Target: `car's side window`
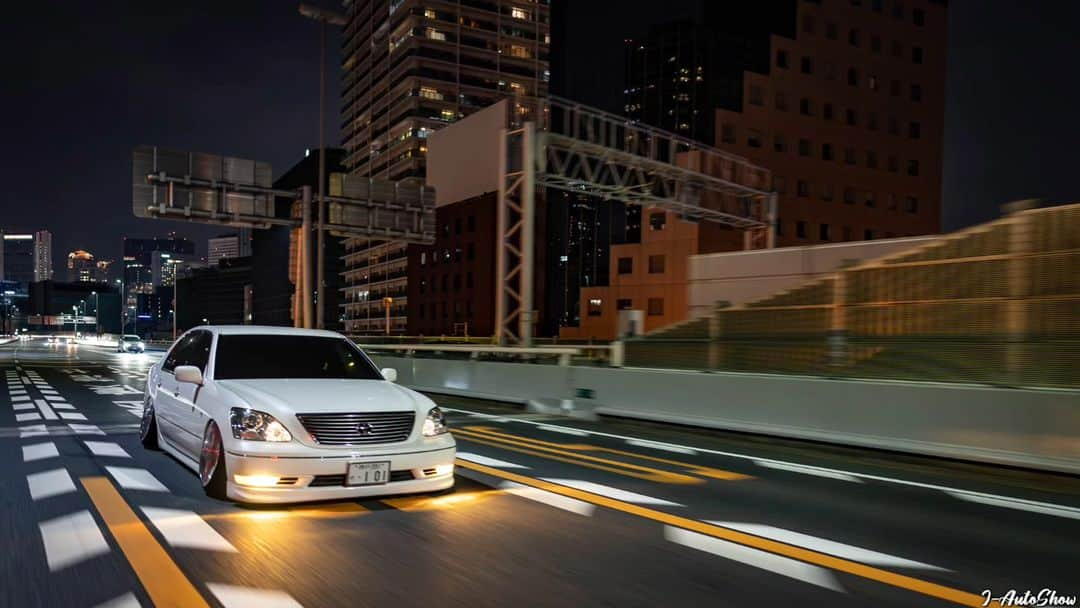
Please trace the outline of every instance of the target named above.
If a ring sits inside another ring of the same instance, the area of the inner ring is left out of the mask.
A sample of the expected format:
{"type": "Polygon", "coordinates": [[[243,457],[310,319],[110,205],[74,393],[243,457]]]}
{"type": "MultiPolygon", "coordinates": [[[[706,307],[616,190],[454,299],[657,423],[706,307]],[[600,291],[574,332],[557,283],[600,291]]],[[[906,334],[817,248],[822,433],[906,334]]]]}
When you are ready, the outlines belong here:
{"type": "Polygon", "coordinates": [[[189,365],[193,365],[199,368],[201,372],[205,373],[209,359],[212,342],[212,333],[205,331],[199,331],[192,343],[190,352],[185,364],[189,365]]]}
{"type": "Polygon", "coordinates": [[[173,347],[162,366],[162,370],[172,373],[178,365],[190,365],[194,352],[194,343],[199,334],[206,332],[193,332],[182,337],[173,347]]]}
{"type": "Polygon", "coordinates": [[[183,341],[177,341],[172,347],[168,354],[167,354],[161,367],[162,371],[173,372],[177,364],[177,356],[183,345],[183,341]]]}

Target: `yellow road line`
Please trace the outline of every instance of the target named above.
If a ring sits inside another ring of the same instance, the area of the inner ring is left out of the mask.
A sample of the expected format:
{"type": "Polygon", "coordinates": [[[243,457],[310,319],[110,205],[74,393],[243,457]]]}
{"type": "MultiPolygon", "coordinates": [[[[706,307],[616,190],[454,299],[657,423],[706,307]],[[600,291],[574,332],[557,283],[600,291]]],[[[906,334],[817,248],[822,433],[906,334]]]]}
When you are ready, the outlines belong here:
{"type": "Polygon", "coordinates": [[[967,606],[984,606],[982,596],[938,584],[810,550],[690,519],[549,482],[458,459],[457,466],[506,480],[540,489],[665,524],[681,528],[856,576],[967,606]]]}
{"type": "Polygon", "coordinates": [[[458,429],[455,435],[472,442],[540,457],[606,471],[654,482],[674,484],[699,484],[704,482],[700,479],[657,469],[590,456],[532,444],[526,442],[458,429]]]}
{"type": "Polygon", "coordinates": [[[545,446],[555,449],[581,451],[603,452],[631,458],[665,464],[682,468],[687,471],[705,477],[723,480],[739,480],[752,478],[752,476],[725,470],[664,458],[652,456],[601,446],[589,444],[562,444],[504,433],[491,427],[479,426],[469,426],[464,429],[469,432],[481,433],[489,437],[518,441],[536,446],[545,446]]]}
{"type": "Polygon", "coordinates": [[[148,594],[153,604],[160,608],[209,607],[205,600],[126,502],[109,480],[104,477],[85,477],[80,480],[94,505],[148,594]]]}

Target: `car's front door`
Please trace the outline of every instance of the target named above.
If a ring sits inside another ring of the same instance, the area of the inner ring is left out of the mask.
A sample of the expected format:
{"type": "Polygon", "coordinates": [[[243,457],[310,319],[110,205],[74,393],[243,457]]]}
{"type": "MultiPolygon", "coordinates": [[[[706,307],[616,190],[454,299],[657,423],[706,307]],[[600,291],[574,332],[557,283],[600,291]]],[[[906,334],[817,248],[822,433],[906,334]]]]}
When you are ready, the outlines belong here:
{"type": "MultiPolygon", "coordinates": [[[[178,422],[182,432],[183,449],[197,461],[200,452],[204,429],[208,418],[204,410],[198,403],[202,386],[190,383],[179,383],[174,396],[178,422]]],[[[187,361],[183,364],[198,367],[204,375],[206,371],[213,340],[213,333],[206,331],[197,331],[187,353],[187,361]]]]}
{"type": "Polygon", "coordinates": [[[193,335],[189,334],[179,339],[166,356],[152,388],[155,410],[160,430],[166,441],[177,448],[183,450],[183,445],[180,415],[180,409],[177,403],[179,384],[175,377],[175,368],[186,363],[187,353],[191,348],[193,335]]]}

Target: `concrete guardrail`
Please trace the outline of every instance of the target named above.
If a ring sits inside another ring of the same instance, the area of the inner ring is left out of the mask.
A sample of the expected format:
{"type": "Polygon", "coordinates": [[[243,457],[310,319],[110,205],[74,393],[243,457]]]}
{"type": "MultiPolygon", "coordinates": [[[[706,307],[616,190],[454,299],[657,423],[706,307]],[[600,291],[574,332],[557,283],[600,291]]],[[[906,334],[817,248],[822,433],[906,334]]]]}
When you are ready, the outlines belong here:
{"type": "Polygon", "coordinates": [[[603,414],[976,461],[1080,474],[1080,391],[1008,389],[974,385],[888,381],[840,380],[803,376],[568,366],[559,366],[452,359],[410,358],[375,353],[371,356],[380,367],[392,367],[398,370],[398,382],[417,390],[520,403],[573,400],[603,414]]]}

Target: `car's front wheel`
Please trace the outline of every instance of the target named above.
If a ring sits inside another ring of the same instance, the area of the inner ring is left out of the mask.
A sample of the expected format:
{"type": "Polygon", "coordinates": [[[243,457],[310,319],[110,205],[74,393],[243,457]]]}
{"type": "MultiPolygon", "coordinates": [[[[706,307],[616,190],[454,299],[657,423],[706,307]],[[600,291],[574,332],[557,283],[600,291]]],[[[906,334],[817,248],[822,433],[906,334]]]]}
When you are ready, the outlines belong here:
{"type": "Polygon", "coordinates": [[[219,429],[215,422],[211,420],[205,428],[199,464],[200,480],[207,496],[217,499],[225,499],[227,492],[227,476],[222,439],[219,429]]]}
{"type": "Polygon", "coordinates": [[[140,425],[140,441],[145,448],[155,450],[159,449],[157,423],[153,403],[151,400],[147,399],[144,403],[144,409],[140,425]]]}

